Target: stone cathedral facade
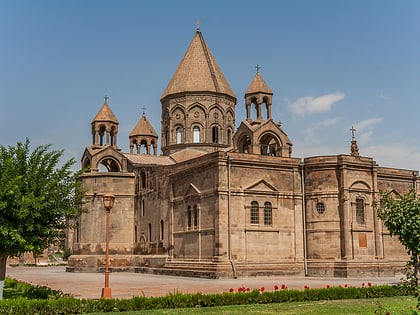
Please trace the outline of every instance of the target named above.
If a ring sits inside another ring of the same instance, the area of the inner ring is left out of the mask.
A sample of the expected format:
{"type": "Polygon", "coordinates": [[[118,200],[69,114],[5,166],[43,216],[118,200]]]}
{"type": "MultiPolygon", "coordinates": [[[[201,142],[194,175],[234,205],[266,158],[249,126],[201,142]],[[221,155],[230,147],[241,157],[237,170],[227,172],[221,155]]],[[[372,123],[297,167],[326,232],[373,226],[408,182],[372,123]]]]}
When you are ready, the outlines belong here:
{"type": "Polygon", "coordinates": [[[272,118],[273,93],[258,71],[246,91],[244,105],[238,105],[236,97],[203,37],[201,31],[197,30],[183,58],[160,98],[162,106],[160,144],[162,155],[157,150],[159,136],[144,114],[129,135],[130,152],[122,152],[117,144],[119,122],[106,99],[92,122],[92,141],[82,155],[82,167],[90,169],[80,177],[85,191],[85,211],[77,218],[76,227],[69,239],[73,254],[69,260],[68,271],[101,271],[105,264],[105,212],[102,201],[103,194],[111,193],[117,196],[111,214],[110,243],[110,267],[115,270],[207,277],[213,278],[265,275],[298,275],[347,277],[389,275],[401,272],[408,256],[396,237],[392,237],[377,218],[372,204],[381,190],[391,190],[398,195],[419,187],[417,171],[379,167],[373,158],[359,155],[356,139],[352,139],[349,154],[297,158],[292,156],[292,143],[280,124],[272,118]],[[237,106],[245,106],[246,119],[238,124],[235,119],[237,106]]]}

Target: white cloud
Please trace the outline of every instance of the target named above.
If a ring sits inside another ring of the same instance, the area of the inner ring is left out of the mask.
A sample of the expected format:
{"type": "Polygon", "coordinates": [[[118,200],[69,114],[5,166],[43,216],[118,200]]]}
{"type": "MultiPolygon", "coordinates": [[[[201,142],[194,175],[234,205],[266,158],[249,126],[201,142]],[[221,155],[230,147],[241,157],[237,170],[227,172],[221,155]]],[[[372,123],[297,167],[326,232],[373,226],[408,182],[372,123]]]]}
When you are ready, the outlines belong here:
{"type": "Polygon", "coordinates": [[[323,128],[332,126],[337,124],[341,118],[342,117],[334,117],[336,118],[332,118],[326,119],[311,126],[303,130],[303,134],[308,138],[309,137],[313,137],[317,131],[323,128]]]}
{"type": "Polygon", "coordinates": [[[306,115],[304,114],[309,114],[330,111],[335,103],[345,98],[345,94],[338,92],[335,93],[327,94],[316,97],[309,96],[297,99],[296,101],[288,105],[290,111],[296,115],[302,117],[306,115]]]}
{"type": "Polygon", "coordinates": [[[383,118],[382,117],[379,117],[375,118],[370,118],[365,120],[359,121],[361,122],[356,123],[355,127],[357,131],[361,132],[364,130],[372,128],[375,125],[379,124],[383,122],[383,118]]]}

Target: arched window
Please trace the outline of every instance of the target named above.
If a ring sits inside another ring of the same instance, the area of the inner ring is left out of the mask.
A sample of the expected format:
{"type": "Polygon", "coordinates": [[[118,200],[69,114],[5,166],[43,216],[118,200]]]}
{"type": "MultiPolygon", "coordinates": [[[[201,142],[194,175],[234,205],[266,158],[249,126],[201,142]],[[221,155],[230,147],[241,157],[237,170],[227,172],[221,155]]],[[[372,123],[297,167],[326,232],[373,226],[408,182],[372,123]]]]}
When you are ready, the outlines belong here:
{"type": "Polygon", "coordinates": [[[258,203],[257,201],[253,201],[251,202],[250,215],[250,223],[253,224],[259,224],[259,208],[258,203]]]}
{"type": "Polygon", "coordinates": [[[198,126],[194,126],[193,131],[193,143],[200,143],[200,128],[198,126]]]}
{"type": "Polygon", "coordinates": [[[272,226],[272,206],[271,202],[268,202],[268,201],[264,203],[264,225],[272,226]]]}
{"type": "Polygon", "coordinates": [[[361,225],[364,225],[365,223],[365,208],[364,199],[360,198],[357,198],[356,201],[356,222],[361,225]]]}
{"type": "Polygon", "coordinates": [[[182,138],[182,129],[181,127],[177,127],[176,130],[176,142],[177,144],[181,144],[183,139],[182,138]]]}
{"type": "Polygon", "coordinates": [[[231,143],[231,131],[232,130],[228,129],[227,134],[227,143],[230,147],[231,143]]]}
{"type": "Polygon", "coordinates": [[[218,143],[219,141],[219,128],[217,126],[213,126],[215,127],[212,127],[212,143],[218,143]]]}

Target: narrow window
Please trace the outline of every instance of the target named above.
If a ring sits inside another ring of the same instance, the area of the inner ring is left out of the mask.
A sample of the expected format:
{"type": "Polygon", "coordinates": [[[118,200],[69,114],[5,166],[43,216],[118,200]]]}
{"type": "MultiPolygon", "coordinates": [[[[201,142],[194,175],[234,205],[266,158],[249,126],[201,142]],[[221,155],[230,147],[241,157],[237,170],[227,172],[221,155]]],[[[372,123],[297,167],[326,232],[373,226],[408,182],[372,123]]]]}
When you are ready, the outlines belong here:
{"type": "Polygon", "coordinates": [[[365,210],[364,199],[360,198],[357,198],[356,201],[356,222],[361,225],[365,224],[365,210]]]}
{"type": "Polygon", "coordinates": [[[251,204],[250,215],[250,223],[253,224],[259,224],[259,209],[258,202],[254,201],[253,200],[251,204]]]}
{"type": "Polygon", "coordinates": [[[214,143],[218,143],[219,131],[218,126],[217,128],[216,126],[212,128],[212,142],[214,143]]]}
{"type": "Polygon", "coordinates": [[[264,205],[264,225],[272,226],[272,205],[271,203],[267,201],[264,205]]]}
{"type": "Polygon", "coordinates": [[[230,147],[231,144],[231,131],[232,130],[228,129],[227,134],[227,142],[230,147]]]}
{"type": "Polygon", "coordinates": [[[176,128],[176,142],[177,144],[181,144],[182,142],[182,129],[183,128],[180,127],[176,128]]]}
{"type": "Polygon", "coordinates": [[[163,240],[164,238],[164,222],[162,219],[160,222],[160,240],[163,240]]]}
{"type": "Polygon", "coordinates": [[[188,206],[187,216],[188,224],[188,229],[191,229],[192,225],[192,215],[191,206],[188,206]]]}
{"type": "Polygon", "coordinates": [[[149,237],[149,242],[153,241],[152,240],[152,227],[150,223],[149,223],[148,227],[149,237]]]}
{"type": "Polygon", "coordinates": [[[198,209],[197,205],[194,205],[193,216],[193,229],[197,229],[198,227],[198,209]]]}
{"type": "Polygon", "coordinates": [[[168,146],[169,144],[169,132],[167,129],[165,132],[165,146],[168,146]]]}
{"type": "Polygon", "coordinates": [[[196,125],[193,129],[193,143],[200,143],[200,128],[197,126],[196,125]]]}

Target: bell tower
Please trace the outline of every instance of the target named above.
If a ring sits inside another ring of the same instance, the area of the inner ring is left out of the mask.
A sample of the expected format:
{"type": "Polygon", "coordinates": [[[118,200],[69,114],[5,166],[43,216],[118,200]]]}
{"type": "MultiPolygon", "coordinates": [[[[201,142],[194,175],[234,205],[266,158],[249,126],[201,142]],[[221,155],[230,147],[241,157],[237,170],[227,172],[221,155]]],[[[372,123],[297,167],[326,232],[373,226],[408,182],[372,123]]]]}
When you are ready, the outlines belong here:
{"type": "Polygon", "coordinates": [[[118,120],[112,111],[108,103],[109,96],[104,95],[104,103],[103,105],[93,120],[91,124],[92,130],[92,147],[99,147],[109,145],[117,147],[117,139],[118,127],[119,123],[118,120]]]}

